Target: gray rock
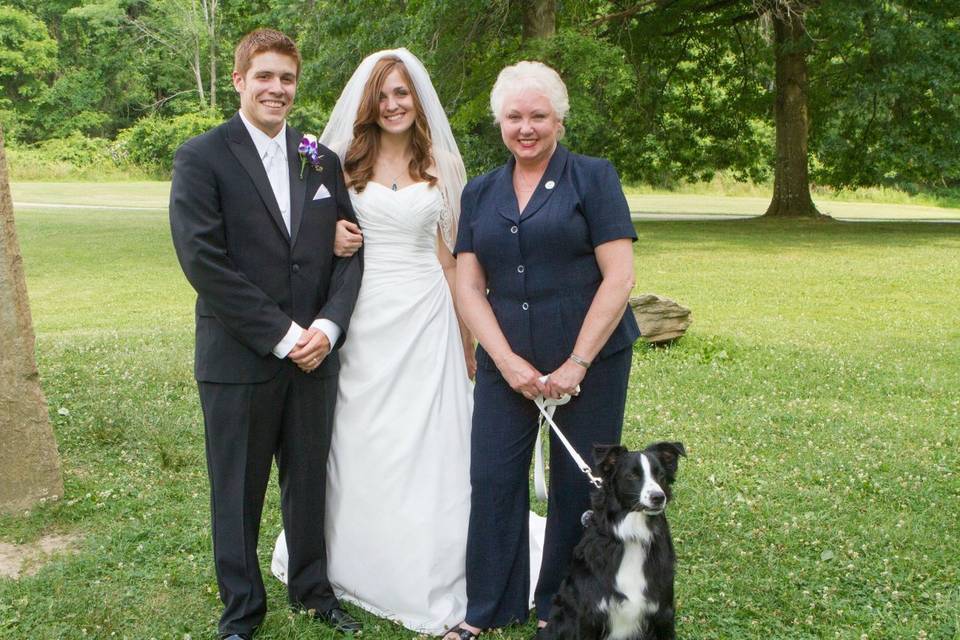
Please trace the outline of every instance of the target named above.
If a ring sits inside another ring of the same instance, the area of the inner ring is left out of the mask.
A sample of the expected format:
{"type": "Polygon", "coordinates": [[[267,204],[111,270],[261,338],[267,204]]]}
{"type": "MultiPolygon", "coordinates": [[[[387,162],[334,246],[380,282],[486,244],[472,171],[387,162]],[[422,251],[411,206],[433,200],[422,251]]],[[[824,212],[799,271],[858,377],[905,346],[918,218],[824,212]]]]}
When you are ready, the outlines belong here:
{"type": "Polygon", "coordinates": [[[13,512],[28,509],[41,499],[57,499],[64,494],[59,457],[35,361],[35,342],[20,252],[15,228],[2,130],[0,130],[0,512],[13,512]]]}
{"type": "Polygon", "coordinates": [[[691,310],[682,306],[670,299],[653,294],[644,294],[636,297],[631,297],[629,302],[641,331],[642,338],[646,341],[653,344],[662,344],[670,342],[682,336],[692,322],[691,310]]]}

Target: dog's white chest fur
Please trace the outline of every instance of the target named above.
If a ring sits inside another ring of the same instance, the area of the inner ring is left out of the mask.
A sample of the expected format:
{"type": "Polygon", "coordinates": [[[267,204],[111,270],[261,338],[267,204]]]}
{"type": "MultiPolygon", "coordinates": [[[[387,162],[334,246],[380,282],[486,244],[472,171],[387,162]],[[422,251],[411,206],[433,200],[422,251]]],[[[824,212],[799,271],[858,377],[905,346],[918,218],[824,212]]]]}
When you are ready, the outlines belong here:
{"type": "Polygon", "coordinates": [[[657,610],[657,604],[647,598],[647,583],[643,567],[653,535],[647,524],[646,517],[640,513],[631,513],[617,527],[617,533],[624,542],[624,553],[616,577],[616,589],[625,596],[624,600],[615,603],[604,599],[599,608],[607,613],[608,621],[608,640],[627,640],[636,637],[641,633],[645,618],[657,610]]]}

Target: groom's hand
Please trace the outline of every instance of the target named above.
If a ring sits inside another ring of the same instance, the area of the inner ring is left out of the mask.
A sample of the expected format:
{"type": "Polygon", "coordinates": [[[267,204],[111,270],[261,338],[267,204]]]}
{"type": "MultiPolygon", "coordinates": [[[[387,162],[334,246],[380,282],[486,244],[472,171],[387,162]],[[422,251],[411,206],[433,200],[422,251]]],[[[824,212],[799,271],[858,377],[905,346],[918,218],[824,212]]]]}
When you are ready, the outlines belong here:
{"type": "Polygon", "coordinates": [[[302,330],[301,336],[288,356],[292,360],[304,371],[309,373],[318,367],[331,350],[329,339],[325,333],[313,327],[302,330]]]}

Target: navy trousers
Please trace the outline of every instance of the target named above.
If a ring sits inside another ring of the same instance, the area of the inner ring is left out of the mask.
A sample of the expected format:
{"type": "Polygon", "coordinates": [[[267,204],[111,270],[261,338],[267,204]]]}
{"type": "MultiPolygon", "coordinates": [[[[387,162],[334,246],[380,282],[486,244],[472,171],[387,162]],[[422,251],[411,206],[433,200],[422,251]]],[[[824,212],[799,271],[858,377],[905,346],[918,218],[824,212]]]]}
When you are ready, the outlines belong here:
{"type": "MultiPolygon", "coordinates": [[[[468,624],[482,628],[492,628],[526,620],[529,613],[529,474],[539,415],[535,404],[510,388],[498,370],[478,369],[476,380],[471,448],[471,510],[467,546],[466,571],[468,604],[465,619],[468,624]]],[[[568,568],[572,551],[582,535],[581,514],[589,508],[590,483],[551,431],[550,448],[550,486],[544,555],[535,595],[538,618],[547,619],[552,600],[568,568]]],[[[581,394],[556,410],[555,421],[581,456],[591,464],[593,444],[619,444],[633,348],[626,348],[592,364],[581,384],[581,394]]]]}

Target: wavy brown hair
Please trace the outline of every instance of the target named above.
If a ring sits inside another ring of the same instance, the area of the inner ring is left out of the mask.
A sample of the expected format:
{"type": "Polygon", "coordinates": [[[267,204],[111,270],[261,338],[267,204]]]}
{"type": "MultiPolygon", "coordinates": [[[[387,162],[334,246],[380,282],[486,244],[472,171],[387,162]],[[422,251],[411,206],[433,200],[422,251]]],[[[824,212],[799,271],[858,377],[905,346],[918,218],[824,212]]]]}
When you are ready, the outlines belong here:
{"type": "Polygon", "coordinates": [[[373,175],[375,163],[379,155],[380,137],[381,130],[378,123],[380,112],[380,97],[383,85],[388,75],[397,68],[410,92],[416,112],[410,143],[412,156],[407,169],[414,180],[428,182],[431,186],[436,184],[437,178],[428,172],[433,162],[431,154],[432,143],[428,123],[410,76],[402,60],[395,57],[384,57],[377,61],[364,88],[353,130],[353,139],[344,159],[344,170],[349,176],[349,185],[359,193],[363,191],[373,175]]]}

